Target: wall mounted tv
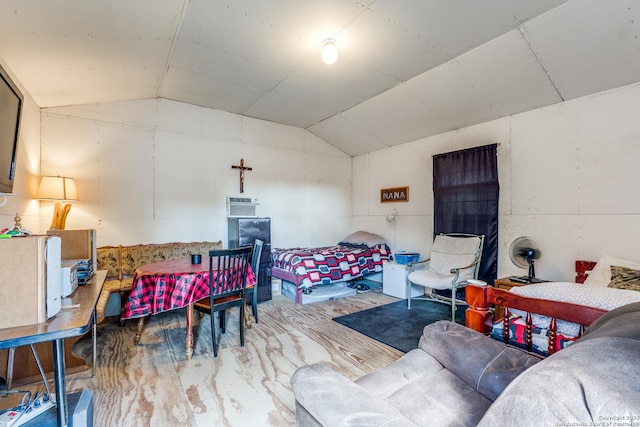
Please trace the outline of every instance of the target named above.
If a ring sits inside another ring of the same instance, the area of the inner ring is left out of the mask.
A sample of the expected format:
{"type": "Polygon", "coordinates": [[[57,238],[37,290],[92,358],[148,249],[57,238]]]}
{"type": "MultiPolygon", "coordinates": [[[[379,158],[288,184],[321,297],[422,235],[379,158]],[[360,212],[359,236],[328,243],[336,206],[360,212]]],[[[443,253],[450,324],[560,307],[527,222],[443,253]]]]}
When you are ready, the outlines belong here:
{"type": "Polygon", "coordinates": [[[0,65],[0,193],[12,193],[15,171],[17,150],[18,146],[18,138],[23,101],[23,96],[17,87],[10,78],[7,72],[0,65]]]}

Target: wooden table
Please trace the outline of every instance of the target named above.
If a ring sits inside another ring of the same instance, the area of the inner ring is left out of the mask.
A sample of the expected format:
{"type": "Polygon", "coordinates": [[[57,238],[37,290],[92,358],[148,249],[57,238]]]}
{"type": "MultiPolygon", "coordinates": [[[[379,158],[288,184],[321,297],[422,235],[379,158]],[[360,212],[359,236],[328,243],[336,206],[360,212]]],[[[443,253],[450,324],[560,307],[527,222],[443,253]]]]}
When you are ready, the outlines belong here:
{"type": "MultiPolygon", "coordinates": [[[[192,304],[209,296],[209,264],[211,259],[207,256],[203,256],[201,264],[192,264],[190,259],[167,260],[142,266],[135,271],[131,292],[125,306],[122,316],[123,320],[135,318],[139,318],[134,343],[138,344],[140,340],[145,317],[166,311],[187,307],[186,358],[191,359],[193,352],[193,333],[192,329],[193,309],[192,304]]],[[[246,287],[254,286],[257,280],[249,265],[246,287]]]]}
{"type": "MultiPolygon", "coordinates": [[[[9,349],[15,347],[51,341],[53,354],[57,420],[58,426],[67,426],[69,421],[67,407],[65,370],[64,339],[72,337],[82,336],[88,332],[91,325],[95,326],[92,332],[95,334],[96,319],[95,314],[95,306],[99,297],[107,272],[101,270],[96,272],[86,285],[77,288],[70,298],[73,305],[78,307],[71,309],[64,309],[45,322],[37,324],[17,327],[0,329],[0,349],[9,349]]],[[[95,366],[96,350],[94,343],[93,366],[95,366]]]]}

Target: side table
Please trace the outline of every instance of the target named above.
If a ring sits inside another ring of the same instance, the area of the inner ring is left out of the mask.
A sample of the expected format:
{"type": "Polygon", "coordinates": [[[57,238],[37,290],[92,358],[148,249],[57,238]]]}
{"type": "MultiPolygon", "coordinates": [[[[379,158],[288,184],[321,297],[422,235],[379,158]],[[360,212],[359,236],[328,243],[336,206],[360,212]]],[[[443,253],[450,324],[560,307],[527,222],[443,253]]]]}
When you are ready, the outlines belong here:
{"type": "MultiPolygon", "coordinates": [[[[515,276],[511,276],[503,278],[496,279],[493,286],[496,288],[508,291],[513,287],[525,286],[533,283],[527,283],[512,281],[511,279],[515,276]]],[[[503,316],[504,310],[502,306],[496,304],[494,314],[494,320],[501,319],[503,316]]],[[[546,282],[546,280],[538,280],[534,283],[539,283],[546,282]]]]}
{"type": "MultiPolygon", "coordinates": [[[[407,278],[409,271],[408,265],[400,264],[394,261],[390,261],[383,264],[383,293],[392,296],[403,299],[407,299],[407,278]]],[[[411,291],[411,296],[413,297],[418,296],[424,293],[423,288],[419,286],[412,286],[411,291]]]]}

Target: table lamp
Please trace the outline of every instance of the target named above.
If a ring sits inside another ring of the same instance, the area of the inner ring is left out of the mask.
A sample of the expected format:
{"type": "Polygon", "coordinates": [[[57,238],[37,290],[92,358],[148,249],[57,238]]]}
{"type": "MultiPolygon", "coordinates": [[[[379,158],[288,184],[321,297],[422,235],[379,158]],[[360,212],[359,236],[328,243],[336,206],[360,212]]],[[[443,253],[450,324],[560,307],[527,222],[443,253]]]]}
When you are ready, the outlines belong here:
{"type": "Polygon", "coordinates": [[[72,204],[66,204],[63,208],[61,202],[66,201],[78,201],[76,186],[73,178],[57,176],[42,176],[38,191],[38,199],[45,200],[55,201],[55,208],[50,230],[64,230],[67,216],[72,204]]]}

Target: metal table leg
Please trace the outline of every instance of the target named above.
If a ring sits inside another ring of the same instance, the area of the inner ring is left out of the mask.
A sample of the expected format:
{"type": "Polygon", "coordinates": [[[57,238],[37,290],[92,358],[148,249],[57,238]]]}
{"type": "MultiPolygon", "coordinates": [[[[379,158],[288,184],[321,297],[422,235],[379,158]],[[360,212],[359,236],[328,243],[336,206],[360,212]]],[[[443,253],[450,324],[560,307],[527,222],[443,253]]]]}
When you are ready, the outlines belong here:
{"type": "Polygon", "coordinates": [[[58,426],[63,427],[68,427],[68,414],[66,388],[64,349],[64,339],[57,339],[52,342],[53,348],[54,375],[56,399],[57,419],[58,426]]]}
{"type": "Polygon", "coordinates": [[[92,378],[95,378],[96,374],[97,354],[97,320],[96,311],[94,307],[93,313],[92,336],[92,378]]]}
{"type": "Polygon", "coordinates": [[[8,348],[7,376],[5,389],[9,391],[12,387],[13,379],[13,373],[15,353],[15,347],[8,348]]]}

